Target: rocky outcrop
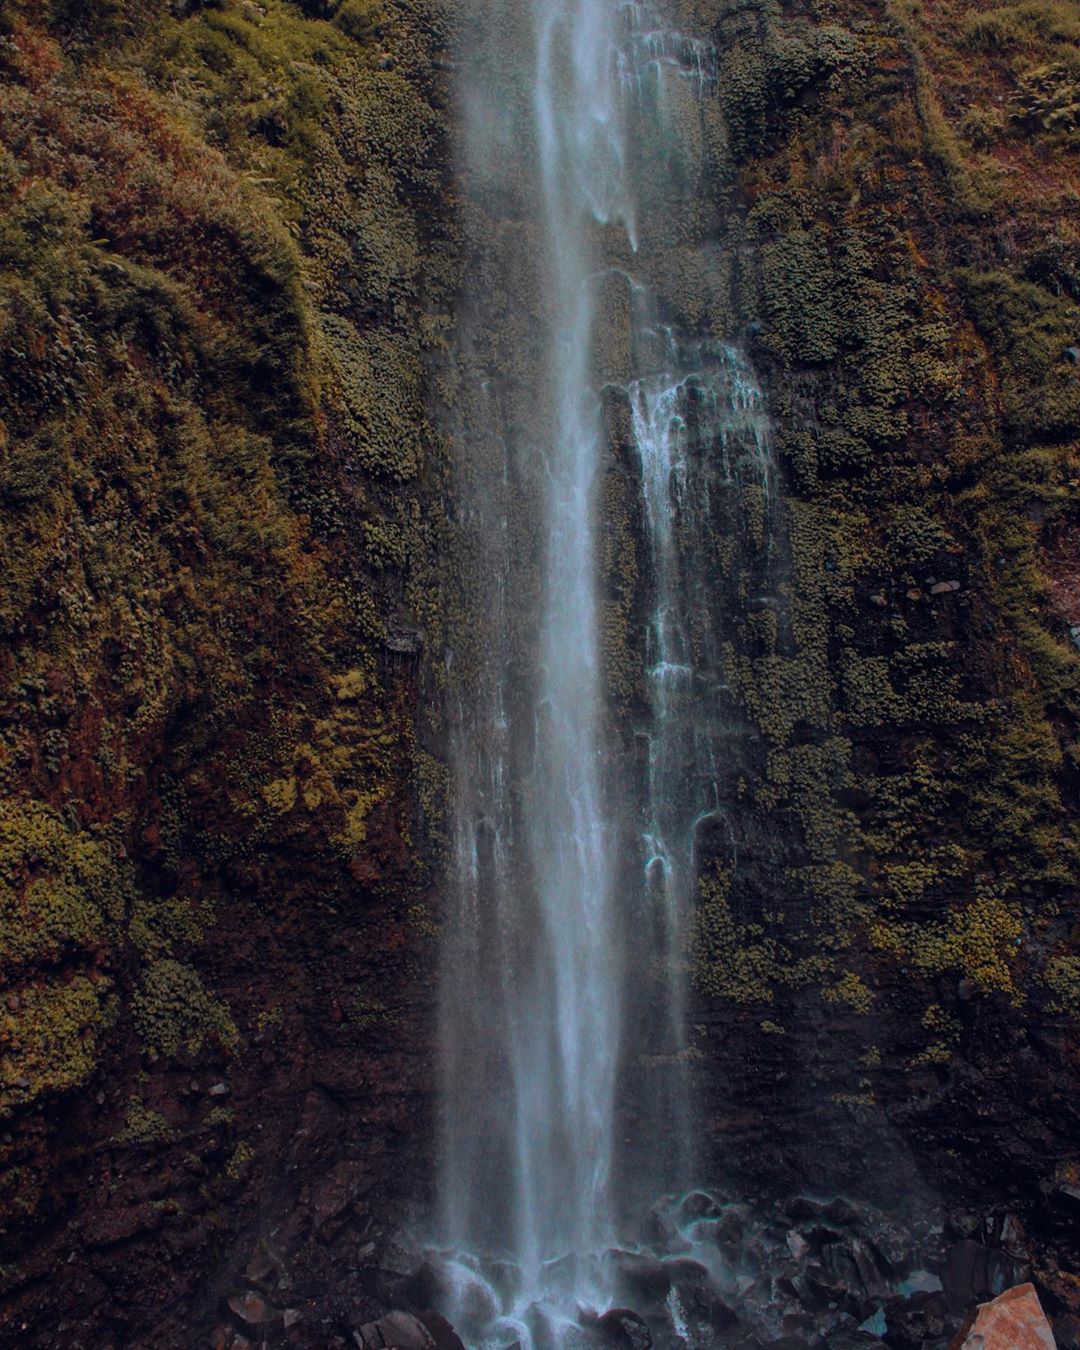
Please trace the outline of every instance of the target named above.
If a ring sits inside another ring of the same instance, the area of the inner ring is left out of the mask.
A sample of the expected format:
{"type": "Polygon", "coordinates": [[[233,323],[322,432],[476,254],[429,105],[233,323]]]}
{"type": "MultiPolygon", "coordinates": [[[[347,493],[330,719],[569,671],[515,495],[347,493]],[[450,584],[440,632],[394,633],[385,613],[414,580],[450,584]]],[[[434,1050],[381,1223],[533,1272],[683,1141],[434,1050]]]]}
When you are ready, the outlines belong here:
{"type": "Polygon", "coordinates": [[[385,1233],[427,1169],[434,941],[432,870],[442,777],[415,721],[424,678],[419,656],[439,509],[422,510],[439,450],[425,425],[424,362],[453,266],[444,250],[438,16],[434,6],[291,3],[41,4],[2,0],[0,17],[0,564],[6,577],[0,611],[0,1336],[24,1345],[182,1344],[194,1322],[208,1332],[257,1237],[270,1237],[304,1279],[316,1259],[333,1270],[385,1233]]]}

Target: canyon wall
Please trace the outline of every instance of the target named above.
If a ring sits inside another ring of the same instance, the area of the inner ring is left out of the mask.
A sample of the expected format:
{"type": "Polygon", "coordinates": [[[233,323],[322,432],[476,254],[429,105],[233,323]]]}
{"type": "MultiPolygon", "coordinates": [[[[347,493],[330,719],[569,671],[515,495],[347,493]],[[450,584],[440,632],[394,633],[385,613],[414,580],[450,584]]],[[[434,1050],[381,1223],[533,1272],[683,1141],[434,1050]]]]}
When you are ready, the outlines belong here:
{"type": "MultiPolygon", "coordinates": [[[[55,5],[1,3],[0,387],[0,687],[0,1113],[0,1338],[24,1345],[203,1344],[251,1258],[288,1263],[291,1298],[327,1335],[379,1310],[397,1287],[399,1226],[431,1204],[436,955],[448,844],[446,706],[483,633],[452,461],[469,407],[454,324],[464,256],[449,83],[457,14],[425,0],[55,5]]],[[[712,49],[715,70],[692,136],[702,175],[652,262],[664,315],[688,335],[738,344],[764,389],[777,468],[764,576],[765,506],[750,493],[709,542],[716,570],[701,616],[722,650],[724,682],[706,712],[733,728],[717,825],[701,833],[688,971],[702,1171],[737,1194],[839,1193],[940,1211],[958,1235],[1018,1249],[1055,1316],[1076,1312],[1076,1044],[1080,967],[1075,945],[1077,671],[1080,616],[1080,233],[1076,221],[1080,22],[1067,2],[679,0],[671,20],[712,49]]],[[[604,671],[629,749],[642,705],[648,574],[640,481],[614,409],[602,497],[604,671]]],[[[515,381],[540,296],[487,341],[515,381]]],[[[612,302],[612,363],[628,320],[612,302]]]]}

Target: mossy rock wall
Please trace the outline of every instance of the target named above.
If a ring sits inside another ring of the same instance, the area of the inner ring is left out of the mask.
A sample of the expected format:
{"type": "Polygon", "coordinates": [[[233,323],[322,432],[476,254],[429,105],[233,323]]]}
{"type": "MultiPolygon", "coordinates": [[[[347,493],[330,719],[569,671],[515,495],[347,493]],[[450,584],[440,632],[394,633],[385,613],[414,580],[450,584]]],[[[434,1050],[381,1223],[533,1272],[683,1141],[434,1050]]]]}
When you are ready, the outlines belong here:
{"type": "Polygon", "coordinates": [[[738,861],[723,846],[705,867],[694,956],[705,1057],[701,1076],[723,1165],[783,1188],[800,1176],[857,1188],[862,1162],[844,1162],[845,1141],[870,1140],[883,1165],[862,1183],[898,1187],[920,1172],[940,1196],[1025,1205],[1038,1212],[1074,1142],[1075,1025],[1069,1016],[1076,865],[1077,598],[1073,568],[1080,416],[1075,345],[1080,321],[1073,177],[1079,144],[1066,97],[1076,24],[1066,5],[751,3],[687,5],[718,46],[722,168],[714,177],[716,271],[731,283],[712,305],[717,330],[744,342],[769,392],[784,496],[786,571],[778,575],[791,626],[764,633],[754,615],[740,616],[728,656],[741,707],[760,733],[760,751],[747,757],[735,806],[738,861]],[[761,1114],[732,1112],[730,1102],[758,1101],[761,1114]],[[1029,1139],[1009,1125],[1019,1118],[1034,1121],[1029,1139]]]}
{"type": "Polygon", "coordinates": [[[426,416],[425,365],[439,344],[455,276],[444,208],[445,101],[434,65],[445,35],[436,6],[402,3],[19,4],[0,4],[0,368],[0,779],[0,1333],[32,1345],[68,1315],[95,1344],[168,1338],[171,1317],[187,1318],[202,1280],[227,1268],[270,1184],[287,1214],[300,1187],[282,1166],[296,1130],[327,1168],[349,1147],[370,1159],[371,1184],[404,1194],[394,1148],[425,1149],[427,1106],[404,1108],[423,1070],[432,953],[431,866],[444,780],[419,740],[420,626],[430,615],[443,450],[426,416]],[[76,1251],[65,1291],[41,1281],[76,1251]],[[336,1114],[384,1121],[342,1133],[336,1114]]]}

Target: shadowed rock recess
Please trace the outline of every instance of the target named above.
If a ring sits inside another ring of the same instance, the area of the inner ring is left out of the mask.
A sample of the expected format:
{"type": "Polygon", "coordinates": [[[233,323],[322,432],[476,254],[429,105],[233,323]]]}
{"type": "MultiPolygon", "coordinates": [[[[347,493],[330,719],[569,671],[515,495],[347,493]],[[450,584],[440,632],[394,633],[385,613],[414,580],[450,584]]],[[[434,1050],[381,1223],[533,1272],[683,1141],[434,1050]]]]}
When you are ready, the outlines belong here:
{"type": "Polygon", "coordinates": [[[1034,1343],[1080,1348],[1080,828],[1080,13],[1070,0],[33,0],[0,1],[0,1344],[22,1347],[349,1347],[371,1350],[794,1350],[945,1349],[1020,1318],[1034,1343]],[[570,118],[605,127],[608,180],[570,170],[600,164],[570,118]],[[588,867],[561,849],[587,814],[588,867]]]}

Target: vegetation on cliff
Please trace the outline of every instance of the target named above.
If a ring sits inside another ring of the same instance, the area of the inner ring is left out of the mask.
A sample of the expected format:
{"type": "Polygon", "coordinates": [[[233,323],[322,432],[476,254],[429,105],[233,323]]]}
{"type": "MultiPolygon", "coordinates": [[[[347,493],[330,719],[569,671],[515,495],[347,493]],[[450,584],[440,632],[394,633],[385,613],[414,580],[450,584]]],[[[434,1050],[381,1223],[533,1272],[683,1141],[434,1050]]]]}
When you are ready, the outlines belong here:
{"type": "MultiPolygon", "coordinates": [[[[803,6],[756,1],[702,6],[721,55],[717,82],[725,120],[718,142],[724,289],[711,301],[723,331],[744,334],[770,388],[785,477],[789,574],[780,625],[747,616],[729,649],[741,701],[769,748],[744,785],[748,809],[769,813],[780,839],[795,826],[783,875],[774,862],[705,880],[694,955],[700,989],[781,1021],[806,1015],[797,987],[820,984],[831,1023],[852,1039],[846,1102],[892,1095],[898,1066],[948,1100],[968,1072],[949,1061],[980,1058],[990,1019],[1021,1009],[1031,1025],[1049,1025],[1074,1003],[1072,902],[1078,859],[1076,731],[1080,603],[1073,542],[1080,508],[1080,296],[1077,223],[1076,12],[1069,4],[895,3],[869,7],[830,0],[803,6]]],[[[1039,1101],[1063,1103],[1055,1079],[1071,1072],[1067,1053],[1051,1050],[1039,1101]]],[[[1055,1148],[1067,1148],[1068,1121],[1062,1119],[1055,1148]]]]}
{"type": "MultiPolygon", "coordinates": [[[[218,1128],[177,1094],[193,1069],[242,1076],[277,1004],[266,978],[299,912],[355,929],[373,902],[388,911],[373,945],[415,946],[423,932],[413,806],[415,661],[383,645],[427,563],[419,508],[439,465],[423,402],[423,360],[438,337],[449,272],[440,254],[442,116],[433,104],[434,13],[407,0],[299,6],[279,0],[162,5],[4,2],[0,10],[0,562],[5,576],[0,613],[0,1227],[17,1247],[22,1226],[62,1212],[65,1168],[102,1169],[111,1150],[145,1143],[149,1118],[182,1149],[208,1150],[209,1183],[236,1150],[238,1123],[218,1128]],[[221,940],[239,924],[258,936],[261,972],[221,940]]],[[[313,1021],[331,1016],[329,975],[311,963],[313,1021]]],[[[0,1262],[17,1289],[38,1267],[0,1262]]]]}

